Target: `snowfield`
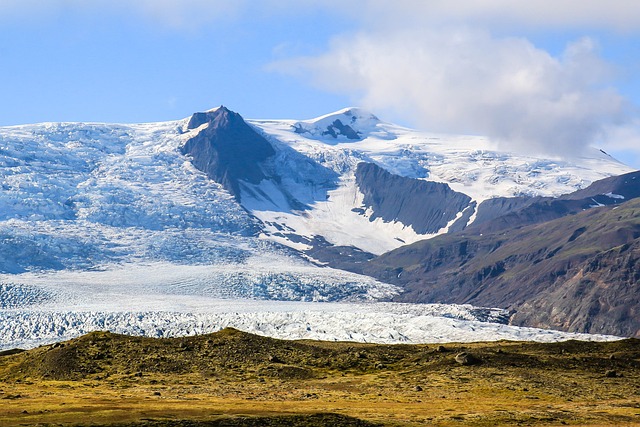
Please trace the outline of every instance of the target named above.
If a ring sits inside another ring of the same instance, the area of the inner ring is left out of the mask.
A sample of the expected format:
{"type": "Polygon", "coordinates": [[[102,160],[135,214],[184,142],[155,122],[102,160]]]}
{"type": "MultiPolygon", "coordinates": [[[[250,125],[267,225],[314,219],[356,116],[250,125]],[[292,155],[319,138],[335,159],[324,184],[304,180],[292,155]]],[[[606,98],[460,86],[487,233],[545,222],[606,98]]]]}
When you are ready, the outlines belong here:
{"type": "Polygon", "coordinates": [[[402,176],[443,182],[479,201],[495,196],[563,194],[584,187],[594,180],[631,170],[598,150],[573,161],[518,156],[499,152],[486,138],[429,134],[385,123],[363,110],[348,109],[311,120],[252,120],[248,122],[273,145],[276,153],[272,166],[281,179],[280,186],[309,209],[294,211],[266,179],[258,184],[242,183],[269,197],[242,197],[242,205],[220,185],[198,170],[178,149],[205,126],[187,130],[187,120],[144,124],[48,123],[0,128],[0,348],[29,347],[76,336],[97,329],[151,336],[172,336],[211,332],[227,326],[274,337],[379,342],[429,342],[513,339],[548,341],[568,339],[614,339],[609,337],[568,334],[506,326],[507,313],[465,306],[405,305],[380,302],[392,298],[400,289],[367,277],[319,266],[299,254],[308,244],[290,235],[312,239],[319,236],[336,245],[351,245],[377,254],[426,237],[400,222],[371,221],[371,213],[363,209],[363,196],[355,183],[354,172],[359,162],[369,161],[402,176]],[[349,125],[352,133],[335,124],[338,119],[349,125]]]}
{"type": "MultiPolygon", "coordinates": [[[[363,203],[363,195],[356,186],[354,174],[358,163],[364,161],[376,164],[391,173],[405,177],[446,183],[454,190],[468,195],[476,203],[495,197],[530,196],[557,196],[581,189],[598,179],[633,171],[597,148],[589,149],[579,157],[572,159],[544,158],[499,151],[495,143],[487,138],[478,136],[434,134],[402,127],[382,121],[372,114],[359,108],[348,108],[314,119],[305,121],[283,120],[249,120],[272,144],[278,152],[276,167],[286,184],[286,191],[311,207],[301,215],[277,197],[267,181],[263,181],[259,187],[269,198],[243,197],[243,205],[265,223],[269,238],[294,248],[300,248],[300,242],[284,238],[277,231],[284,227],[297,235],[311,239],[318,234],[334,245],[352,245],[377,255],[410,243],[447,232],[452,223],[433,234],[419,234],[410,226],[394,221],[371,220],[372,214],[363,203]],[[297,182],[295,168],[291,168],[289,159],[293,153],[302,154],[317,164],[339,176],[332,187],[322,188],[320,180],[312,185],[297,182]],[[337,120],[357,133],[357,140],[338,133],[334,125],[337,120]]],[[[469,225],[475,218],[475,212],[470,216],[469,225]]],[[[260,194],[254,187],[252,194],[260,194]]]]}

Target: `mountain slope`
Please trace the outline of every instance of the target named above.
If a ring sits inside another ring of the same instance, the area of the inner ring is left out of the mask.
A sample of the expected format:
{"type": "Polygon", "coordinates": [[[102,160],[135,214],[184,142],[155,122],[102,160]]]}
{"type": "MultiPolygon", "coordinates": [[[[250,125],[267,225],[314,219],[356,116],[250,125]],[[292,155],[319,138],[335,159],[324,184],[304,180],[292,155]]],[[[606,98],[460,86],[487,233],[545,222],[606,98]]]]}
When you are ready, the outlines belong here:
{"type": "MultiPolygon", "coordinates": [[[[173,122],[138,124],[48,123],[0,128],[0,285],[3,322],[19,340],[30,334],[57,335],[100,324],[163,333],[187,310],[217,299],[257,299],[306,301],[361,302],[386,300],[400,292],[398,287],[362,275],[345,272],[335,267],[366,272],[406,286],[411,268],[397,278],[396,267],[380,264],[397,256],[392,252],[373,262],[368,260],[411,243],[436,237],[433,244],[446,241],[439,236],[458,232],[495,234],[494,246],[504,238],[495,231],[555,218],[591,206],[622,202],[635,191],[632,183],[624,192],[600,187],[573,200],[557,196],[581,189],[597,180],[630,170],[596,148],[574,160],[546,159],[498,151],[487,138],[430,134],[387,123],[361,109],[347,109],[311,120],[245,120],[225,106],[173,122]],[[114,313],[113,300],[126,307],[126,313],[114,313]],[[151,312],[149,324],[139,312],[151,312]],[[93,316],[105,305],[112,309],[93,316]]],[[[431,323],[397,327],[396,316],[376,309],[363,316],[352,336],[400,340],[406,326],[422,337],[433,333],[431,323]]],[[[472,268],[471,254],[491,254],[491,244],[474,238],[452,251],[472,268]]],[[[502,300],[464,295],[473,285],[464,281],[448,295],[479,303],[508,303],[502,300]]],[[[323,317],[278,316],[280,325],[325,322],[323,317]]],[[[410,288],[405,297],[425,301],[439,294],[410,288]]],[[[215,322],[208,317],[187,320],[181,332],[202,328],[202,322],[215,322]]],[[[495,268],[480,272],[482,276],[500,275],[499,259],[495,268]]],[[[262,328],[264,316],[251,317],[251,327],[262,328]]],[[[354,321],[348,315],[334,317],[344,323],[354,321]]]]}
{"type": "Polygon", "coordinates": [[[559,328],[572,331],[618,334],[637,337],[640,333],[640,322],[635,314],[640,307],[640,299],[637,295],[637,287],[640,280],[637,248],[640,243],[640,198],[610,207],[600,207],[538,224],[499,230],[495,232],[474,234],[472,229],[416,243],[388,253],[359,267],[365,272],[388,282],[401,285],[405,291],[400,298],[404,301],[463,303],[501,307],[515,310],[514,323],[559,328]]]}
{"type": "Polygon", "coordinates": [[[362,162],[358,164],[355,174],[356,184],[363,195],[363,204],[367,210],[371,210],[370,220],[375,221],[378,217],[387,222],[397,221],[410,226],[419,234],[434,234],[444,229],[449,229],[449,223],[457,223],[459,219],[466,225],[469,217],[460,214],[466,211],[472,212],[474,207],[470,205],[471,198],[464,194],[453,191],[447,184],[407,178],[392,174],[373,163],[362,162]]]}
{"type": "Polygon", "coordinates": [[[591,148],[584,157],[569,160],[549,159],[499,151],[487,138],[468,136],[435,135],[389,124],[362,109],[350,108],[307,121],[279,120],[251,120],[247,121],[263,134],[277,152],[272,165],[278,179],[269,179],[252,188],[254,194],[243,196],[242,206],[265,224],[265,236],[285,245],[314,254],[314,259],[321,252],[325,254],[319,261],[331,262],[349,247],[376,255],[435,235],[463,229],[472,224],[484,209],[484,216],[492,218],[504,212],[485,208],[497,197],[522,197],[524,203],[533,197],[555,197],[582,189],[594,181],[632,170],[599,150],[591,148]],[[291,163],[300,164],[299,160],[323,180],[311,180],[308,172],[300,173],[299,167],[291,167],[291,163]],[[429,201],[422,200],[423,193],[435,191],[429,201]],[[297,207],[290,203],[291,199],[302,201],[297,207]],[[332,251],[330,247],[342,247],[341,251],[332,251]],[[296,161],[292,162],[292,152],[296,153],[296,161]]]}
{"type": "Polygon", "coordinates": [[[261,163],[275,154],[273,148],[262,136],[258,134],[236,113],[229,111],[226,107],[222,106],[216,109],[203,113],[196,113],[190,118],[186,129],[191,131],[197,129],[196,134],[188,139],[180,148],[181,153],[190,156],[196,168],[206,173],[210,178],[219,183],[236,198],[240,199],[240,180],[256,184],[266,178],[260,167],[261,163]]]}
{"type": "Polygon", "coordinates": [[[469,228],[470,232],[480,233],[544,222],[581,212],[592,208],[619,204],[625,201],[640,197],[640,172],[633,172],[607,178],[596,181],[584,189],[556,197],[512,198],[495,198],[484,201],[479,207],[477,216],[473,224],[469,228]]]}
{"type": "MultiPolygon", "coordinates": [[[[0,280],[5,284],[33,280],[33,275],[44,275],[59,284],[56,272],[105,271],[112,279],[102,284],[108,289],[120,283],[130,283],[131,266],[139,266],[142,271],[134,274],[147,279],[134,280],[131,287],[140,287],[139,293],[149,292],[146,282],[162,283],[168,289],[187,287],[218,296],[317,300],[350,299],[357,294],[364,295],[379,285],[391,289],[368,278],[316,266],[306,261],[295,251],[260,238],[261,224],[239,204],[232,191],[243,183],[263,179],[258,164],[272,154],[271,146],[238,115],[221,108],[175,122],[126,125],[79,123],[49,123],[0,128],[0,280]],[[194,165],[197,150],[213,155],[217,161],[206,163],[213,169],[201,172],[194,165]]],[[[78,290],[91,289],[87,284],[77,283],[78,290]]]]}

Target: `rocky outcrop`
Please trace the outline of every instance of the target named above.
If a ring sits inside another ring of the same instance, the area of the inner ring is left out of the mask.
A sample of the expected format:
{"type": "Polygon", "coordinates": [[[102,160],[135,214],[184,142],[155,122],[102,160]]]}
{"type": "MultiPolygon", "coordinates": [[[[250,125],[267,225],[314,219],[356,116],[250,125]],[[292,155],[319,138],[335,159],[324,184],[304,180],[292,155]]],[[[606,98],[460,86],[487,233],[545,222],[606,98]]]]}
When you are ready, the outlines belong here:
{"type": "MultiPolygon", "coordinates": [[[[426,234],[435,233],[457,218],[458,214],[470,206],[471,198],[465,194],[454,191],[446,184],[399,176],[390,173],[375,164],[363,162],[357,165],[356,176],[356,182],[360,190],[364,195],[364,206],[372,210],[371,221],[380,218],[387,222],[398,221],[413,228],[418,234],[426,234]]],[[[470,215],[473,209],[468,209],[470,215]]]]}
{"type": "Polygon", "coordinates": [[[542,327],[560,327],[566,330],[595,333],[602,333],[640,338],[640,327],[638,319],[640,318],[640,239],[636,239],[631,242],[597,254],[575,266],[565,275],[565,279],[556,281],[548,290],[520,305],[512,320],[514,325],[525,325],[532,324],[542,327]]]}
{"type": "Polygon", "coordinates": [[[240,115],[222,106],[217,109],[207,112],[195,113],[190,119],[186,129],[193,130],[207,123],[207,127],[199,131],[181,147],[181,153],[190,156],[195,167],[204,172],[212,179],[219,183],[239,200],[240,196],[240,190],[239,181],[243,180],[250,183],[256,184],[265,178],[262,168],[262,163],[276,153],[268,141],[245,122],[240,115]]]}
{"type": "MultiPolygon", "coordinates": [[[[338,138],[339,136],[343,136],[351,140],[360,140],[361,138],[360,133],[353,129],[351,126],[343,124],[340,119],[336,119],[329,125],[325,129],[321,131],[321,136],[330,136],[334,138],[338,138]]],[[[309,131],[300,125],[294,127],[294,131],[300,134],[309,133],[309,131]]]]}

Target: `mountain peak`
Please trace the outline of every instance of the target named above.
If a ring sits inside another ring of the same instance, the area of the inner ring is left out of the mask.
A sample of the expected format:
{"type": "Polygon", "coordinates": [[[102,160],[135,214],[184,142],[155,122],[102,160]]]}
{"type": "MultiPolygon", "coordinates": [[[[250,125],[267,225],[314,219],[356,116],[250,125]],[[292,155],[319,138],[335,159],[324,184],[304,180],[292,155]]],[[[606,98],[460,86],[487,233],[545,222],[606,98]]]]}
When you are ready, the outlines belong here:
{"type": "Polygon", "coordinates": [[[380,120],[377,116],[370,112],[362,108],[358,107],[347,107],[342,109],[313,119],[307,120],[307,122],[315,123],[329,119],[345,119],[349,122],[365,121],[369,121],[380,122],[380,120]]]}
{"type": "Polygon", "coordinates": [[[373,114],[361,108],[355,107],[349,107],[338,111],[312,119],[295,123],[293,126],[296,133],[317,139],[328,140],[348,140],[357,141],[363,139],[370,133],[377,130],[377,126],[381,122],[379,118],[373,114]]]}
{"type": "Polygon", "coordinates": [[[206,123],[218,123],[222,121],[227,121],[232,120],[245,122],[244,121],[241,116],[222,105],[221,106],[202,112],[197,112],[192,115],[187,125],[187,129],[190,130],[195,129],[206,123]]]}
{"type": "Polygon", "coordinates": [[[219,108],[192,114],[186,129],[195,129],[206,124],[209,125],[187,140],[181,147],[181,152],[190,156],[195,167],[204,172],[211,178],[220,183],[233,195],[240,199],[239,181],[242,180],[253,183],[257,183],[264,179],[260,164],[269,157],[275,154],[274,149],[267,140],[246,123],[240,115],[221,105],[219,108]]]}

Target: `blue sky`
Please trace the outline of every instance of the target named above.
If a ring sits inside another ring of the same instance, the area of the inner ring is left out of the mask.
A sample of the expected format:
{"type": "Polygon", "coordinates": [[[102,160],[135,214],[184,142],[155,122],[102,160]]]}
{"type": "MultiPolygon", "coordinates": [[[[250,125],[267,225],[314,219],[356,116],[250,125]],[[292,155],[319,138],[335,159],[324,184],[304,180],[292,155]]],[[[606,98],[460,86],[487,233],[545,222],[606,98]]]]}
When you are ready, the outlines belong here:
{"type": "Polygon", "coordinates": [[[48,0],[3,0],[0,6],[0,125],[55,121],[138,122],[172,120],[222,104],[249,118],[311,118],[351,105],[363,106],[389,121],[433,131],[484,134],[501,142],[506,148],[571,156],[587,145],[598,145],[634,167],[640,168],[640,3],[631,1],[569,0],[518,2],[507,0],[406,0],[300,1],[286,0],[236,1],[204,0],[48,0]]]}

